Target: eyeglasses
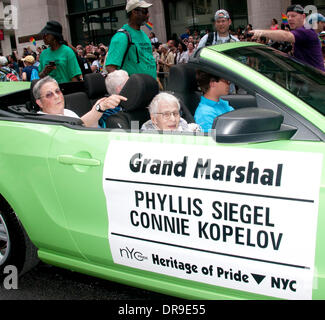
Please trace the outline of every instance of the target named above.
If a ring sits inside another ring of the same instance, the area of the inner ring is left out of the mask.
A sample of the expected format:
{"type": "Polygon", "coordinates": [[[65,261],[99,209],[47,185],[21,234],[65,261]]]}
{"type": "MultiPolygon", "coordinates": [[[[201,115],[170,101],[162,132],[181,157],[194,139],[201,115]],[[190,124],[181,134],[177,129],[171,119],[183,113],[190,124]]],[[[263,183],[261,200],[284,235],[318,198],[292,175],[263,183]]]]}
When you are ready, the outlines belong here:
{"type": "Polygon", "coordinates": [[[183,114],[182,113],[181,111],[177,112],[179,111],[175,112],[171,112],[155,113],[158,114],[162,115],[163,119],[165,120],[169,120],[173,114],[174,119],[175,118],[179,117],[183,114]]]}
{"type": "Polygon", "coordinates": [[[144,15],[148,14],[149,10],[146,8],[137,8],[133,10],[140,12],[144,15]]]}
{"type": "Polygon", "coordinates": [[[45,97],[47,99],[51,99],[55,96],[53,95],[61,95],[62,93],[61,89],[59,88],[55,89],[57,90],[47,92],[45,95],[39,97],[41,98],[45,97]]]}

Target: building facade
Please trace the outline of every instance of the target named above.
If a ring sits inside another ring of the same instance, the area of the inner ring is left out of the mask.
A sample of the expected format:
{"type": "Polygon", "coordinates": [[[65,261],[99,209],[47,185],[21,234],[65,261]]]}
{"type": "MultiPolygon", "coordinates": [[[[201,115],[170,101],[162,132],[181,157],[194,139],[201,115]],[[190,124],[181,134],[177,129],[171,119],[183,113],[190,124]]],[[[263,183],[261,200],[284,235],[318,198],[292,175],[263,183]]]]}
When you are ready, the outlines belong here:
{"type": "MultiPolygon", "coordinates": [[[[111,38],[122,25],[127,22],[125,7],[126,0],[4,0],[0,0],[0,54],[8,55],[16,48],[20,54],[24,47],[34,46],[30,40],[32,38],[36,39],[36,47],[43,44],[39,33],[48,20],[57,20],[62,24],[65,39],[74,45],[92,42],[96,44],[103,43],[108,46],[111,38]],[[17,11],[10,14],[9,5],[17,11]]],[[[147,0],[154,4],[150,9],[150,21],[153,25],[153,31],[161,42],[165,42],[170,38],[184,33],[187,28],[201,32],[213,29],[213,19],[215,11],[221,8],[228,10],[232,19],[232,27],[235,31],[239,27],[245,27],[249,22],[255,28],[269,28],[272,18],[276,18],[281,23],[281,15],[290,4],[298,2],[304,6],[311,5],[316,6],[319,12],[325,13],[325,0],[303,0],[297,1],[283,0],[159,0],[147,0]]],[[[149,34],[150,30],[144,27],[144,31],[149,34]]]]}

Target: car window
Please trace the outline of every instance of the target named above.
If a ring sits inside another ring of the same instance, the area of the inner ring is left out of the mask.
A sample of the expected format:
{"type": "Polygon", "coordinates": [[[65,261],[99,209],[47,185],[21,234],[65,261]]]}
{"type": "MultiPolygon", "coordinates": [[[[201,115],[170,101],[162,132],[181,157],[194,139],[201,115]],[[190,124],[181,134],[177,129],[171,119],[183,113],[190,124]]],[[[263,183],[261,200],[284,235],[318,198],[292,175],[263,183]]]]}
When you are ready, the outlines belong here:
{"type": "Polygon", "coordinates": [[[301,99],[322,114],[325,115],[325,75],[321,71],[305,65],[283,53],[274,49],[265,47],[252,47],[248,48],[239,48],[226,51],[223,53],[225,54],[244,64],[245,64],[259,72],[286,89],[301,99]]]}

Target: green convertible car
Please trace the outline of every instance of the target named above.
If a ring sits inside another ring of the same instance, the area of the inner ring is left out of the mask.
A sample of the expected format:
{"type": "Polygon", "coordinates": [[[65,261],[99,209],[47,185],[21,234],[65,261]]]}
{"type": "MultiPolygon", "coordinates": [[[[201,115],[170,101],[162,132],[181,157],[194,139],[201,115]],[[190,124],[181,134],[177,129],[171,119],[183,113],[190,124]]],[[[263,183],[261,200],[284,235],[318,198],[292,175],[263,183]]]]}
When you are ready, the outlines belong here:
{"type": "MultiPolygon", "coordinates": [[[[7,265],[15,265],[21,274],[33,267],[39,259],[47,263],[102,278],[174,296],[191,299],[325,299],[325,74],[269,47],[245,42],[206,47],[196,53],[188,64],[172,67],[167,89],[180,99],[184,118],[189,122],[194,122],[193,116],[201,95],[194,76],[197,69],[209,72],[231,81],[234,93],[224,97],[235,110],[216,118],[210,133],[186,133],[140,132],[139,127],[150,118],[146,107],[159,90],[156,80],[144,75],[132,75],[120,94],[128,96],[128,101],[122,103],[122,112],[107,118],[107,128],[90,129],[83,126],[80,119],[38,113],[29,89],[0,96],[0,276],[7,265]]],[[[92,74],[84,82],[63,84],[66,106],[81,116],[90,109],[94,101],[105,94],[105,84],[102,75],[92,74]]]]}

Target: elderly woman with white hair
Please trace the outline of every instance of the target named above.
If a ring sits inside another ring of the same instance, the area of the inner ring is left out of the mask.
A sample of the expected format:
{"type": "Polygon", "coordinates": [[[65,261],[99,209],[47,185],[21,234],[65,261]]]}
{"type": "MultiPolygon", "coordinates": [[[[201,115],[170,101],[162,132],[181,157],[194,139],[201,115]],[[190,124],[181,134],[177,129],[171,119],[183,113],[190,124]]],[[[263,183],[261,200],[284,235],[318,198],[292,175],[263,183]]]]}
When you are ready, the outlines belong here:
{"type": "Polygon", "coordinates": [[[155,96],[148,108],[149,110],[151,120],[144,123],[141,129],[143,131],[154,131],[158,130],[167,131],[192,132],[200,132],[200,128],[196,123],[188,124],[181,116],[180,105],[179,101],[176,97],[171,94],[166,92],[162,92],[155,96]]]}
{"type": "MultiPolygon", "coordinates": [[[[63,94],[59,86],[57,81],[49,76],[46,76],[38,81],[33,88],[33,94],[37,104],[40,108],[42,113],[57,115],[61,115],[79,118],[77,114],[72,111],[65,108],[65,102],[63,94]]],[[[120,104],[121,100],[126,101],[128,98],[118,95],[114,94],[109,97],[100,99],[95,103],[91,110],[81,117],[81,119],[86,127],[98,127],[98,122],[107,108],[108,109],[114,109],[120,104]]]]}

